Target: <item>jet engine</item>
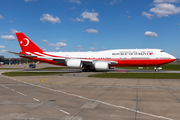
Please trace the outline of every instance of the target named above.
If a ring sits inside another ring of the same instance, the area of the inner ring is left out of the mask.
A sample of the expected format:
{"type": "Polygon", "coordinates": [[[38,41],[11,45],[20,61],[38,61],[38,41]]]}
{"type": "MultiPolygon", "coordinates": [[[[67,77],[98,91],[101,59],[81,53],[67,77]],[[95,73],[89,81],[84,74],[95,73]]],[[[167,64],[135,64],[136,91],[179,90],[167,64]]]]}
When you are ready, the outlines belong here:
{"type": "Polygon", "coordinates": [[[95,70],[100,71],[107,71],[109,67],[109,66],[107,62],[97,62],[94,64],[95,70]]]}
{"type": "Polygon", "coordinates": [[[71,59],[66,62],[67,67],[74,68],[82,68],[82,64],[83,65],[81,60],[77,59],[71,59]]]}

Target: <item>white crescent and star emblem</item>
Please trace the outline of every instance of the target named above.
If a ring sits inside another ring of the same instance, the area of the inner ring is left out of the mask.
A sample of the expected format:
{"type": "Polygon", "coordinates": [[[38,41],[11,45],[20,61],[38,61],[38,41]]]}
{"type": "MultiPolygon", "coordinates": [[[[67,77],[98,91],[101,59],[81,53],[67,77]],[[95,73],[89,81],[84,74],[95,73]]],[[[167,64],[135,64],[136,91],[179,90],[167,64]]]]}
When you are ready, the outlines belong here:
{"type": "MultiPolygon", "coordinates": [[[[28,46],[29,44],[29,39],[26,38],[22,39],[27,41],[28,42],[24,45],[22,46],[28,46]]],[[[22,42],[24,41],[20,41],[20,44],[24,43],[22,42]]]]}

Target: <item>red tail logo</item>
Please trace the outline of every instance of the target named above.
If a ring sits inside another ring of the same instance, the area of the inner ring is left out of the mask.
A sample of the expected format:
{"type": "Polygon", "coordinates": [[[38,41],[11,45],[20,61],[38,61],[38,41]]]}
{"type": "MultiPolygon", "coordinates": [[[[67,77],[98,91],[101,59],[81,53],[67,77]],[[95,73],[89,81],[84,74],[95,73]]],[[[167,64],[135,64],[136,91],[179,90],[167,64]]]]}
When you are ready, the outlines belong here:
{"type": "Polygon", "coordinates": [[[24,46],[28,46],[29,44],[29,39],[28,38],[24,38],[21,42],[20,40],[20,44],[22,44],[24,46]],[[24,40],[25,40],[25,41],[24,42],[24,40]]]}
{"type": "Polygon", "coordinates": [[[34,43],[25,35],[21,32],[17,32],[19,33],[16,33],[17,38],[19,42],[22,52],[40,52],[40,53],[44,51],[42,50],[34,43]]]}

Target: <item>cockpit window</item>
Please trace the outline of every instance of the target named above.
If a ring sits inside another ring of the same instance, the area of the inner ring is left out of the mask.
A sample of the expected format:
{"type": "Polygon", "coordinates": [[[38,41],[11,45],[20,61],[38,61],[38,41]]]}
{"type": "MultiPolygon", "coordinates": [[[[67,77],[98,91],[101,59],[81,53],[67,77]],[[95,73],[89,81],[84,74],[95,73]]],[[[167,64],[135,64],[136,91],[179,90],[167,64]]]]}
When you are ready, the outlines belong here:
{"type": "Polygon", "coordinates": [[[160,52],[166,52],[162,50],[161,50],[160,52]]]}

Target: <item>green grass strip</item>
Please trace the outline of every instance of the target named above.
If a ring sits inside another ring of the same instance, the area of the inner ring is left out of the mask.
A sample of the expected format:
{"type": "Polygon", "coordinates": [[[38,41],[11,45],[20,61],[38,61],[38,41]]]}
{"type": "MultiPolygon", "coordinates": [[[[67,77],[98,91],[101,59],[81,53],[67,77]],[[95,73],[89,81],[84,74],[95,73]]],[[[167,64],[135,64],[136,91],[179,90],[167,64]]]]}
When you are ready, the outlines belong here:
{"type": "MultiPolygon", "coordinates": [[[[177,64],[173,63],[175,64],[172,63],[170,64],[163,65],[159,66],[162,67],[162,70],[175,70],[180,71],[180,64],[177,64]]],[[[144,68],[139,70],[155,70],[154,69],[154,67],[156,66],[153,66],[149,67],[142,67],[144,68]],[[149,69],[147,69],[147,68],[148,68],[149,69]]],[[[130,69],[138,69],[138,67],[118,67],[116,68],[130,69]]]]}
{"type": "Polygon", "coordinates": [[[62,74],[64,73],[56,72],[5,72],[0,74],[3,74],[1,75],[12,76],[41,76],[44,75],[42,76],[47,75],[53,75],[58,74],[62,74]]]}
{"type": "Polygon", "coordinates": [[[180,79],[180,73],[101,73],[103,74],[89,75],[89,77],[107,78],[129,78],[144,79],[180,79]]]}

